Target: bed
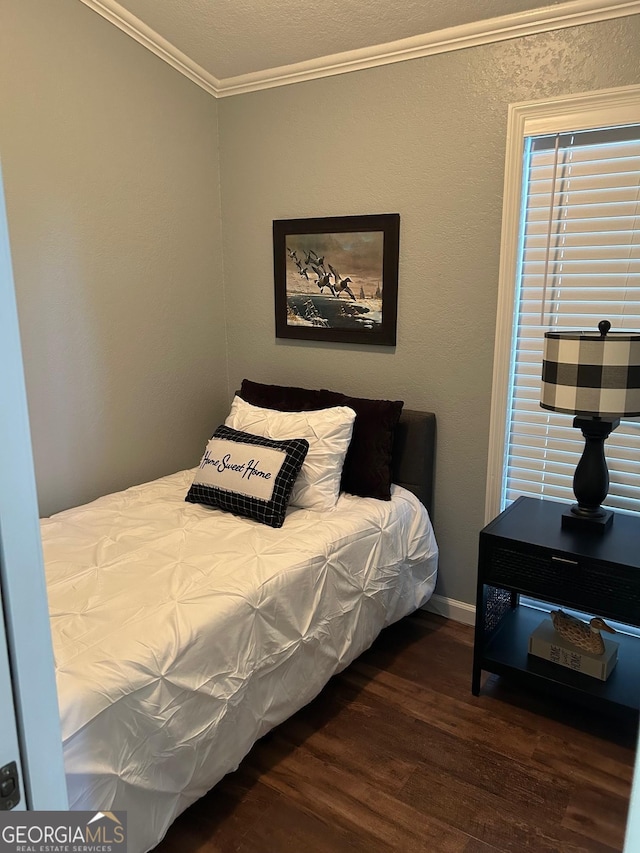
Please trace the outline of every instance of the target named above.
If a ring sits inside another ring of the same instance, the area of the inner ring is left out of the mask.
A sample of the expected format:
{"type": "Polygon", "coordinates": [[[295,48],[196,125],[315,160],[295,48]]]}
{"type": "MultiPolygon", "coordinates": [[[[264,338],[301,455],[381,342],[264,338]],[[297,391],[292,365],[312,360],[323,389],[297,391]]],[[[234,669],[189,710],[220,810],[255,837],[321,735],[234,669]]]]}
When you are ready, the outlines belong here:
{"type": "Polygon", "coordinates": [[[404,410],[394,430],[390,500],[368,499],[341,491],[334,507],[325,511],[288,506],[282,527],[274,527],[212,507],[184,501],[194,481],[194,468],[137,486],[41,520],[56,668],[67,785],[71,809],[127,812],[129,853],[143,853],[158,844],[174,818],[237,766],[256,740],[315,697],[329,679],[367,648],[383,628],[424,604],[433,592],[437,568],[437,546],[428,512],[431,508],[435,419],[432,414],[404,410]]]}

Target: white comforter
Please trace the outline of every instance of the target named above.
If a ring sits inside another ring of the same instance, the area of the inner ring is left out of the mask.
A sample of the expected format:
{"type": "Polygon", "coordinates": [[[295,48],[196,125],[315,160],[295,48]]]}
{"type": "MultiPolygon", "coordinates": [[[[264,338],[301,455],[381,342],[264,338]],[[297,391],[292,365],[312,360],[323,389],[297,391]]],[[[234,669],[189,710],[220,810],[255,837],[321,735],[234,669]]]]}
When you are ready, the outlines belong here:
{"type": "Polygon", "coordinates": [[[342,495],[333,511],[290,510],[280,530],[183,501],[194,472],[186,471],[100,499],[41,521],[69,798],[71,809],[128,811],[129,853],[149,850],[160,840],[175,817],[239,764],[256,739],[311,700],[331,676],[368,647],[382,628],[423,604],[434,590],[438,550],[426,511],[411,493],[395,486],[391,503],[342,495]]]}

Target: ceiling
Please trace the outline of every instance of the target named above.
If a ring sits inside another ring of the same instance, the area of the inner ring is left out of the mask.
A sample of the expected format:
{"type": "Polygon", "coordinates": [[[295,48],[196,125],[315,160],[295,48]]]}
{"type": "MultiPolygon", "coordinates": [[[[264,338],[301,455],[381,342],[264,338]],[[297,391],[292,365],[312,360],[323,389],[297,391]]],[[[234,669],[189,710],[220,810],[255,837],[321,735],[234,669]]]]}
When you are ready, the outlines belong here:
{"type": "Polygon", "coordinates": [[[218,80],[299,63],[304,61],[383,44],[472,22],[559,3],[542,0],[473,0],[469,3],[450,0],[401,0],[397,4],[386,0],[161,0],[119,0],[119,5],[140,20],[218,80]]]}
{"type": "Polygon", "coordinates": [[[362,68],[470,46],[630,14],[640,12],[640,0],[457,0],[348,0],[160,0],[80,0],[217,97],[362,68]]]}

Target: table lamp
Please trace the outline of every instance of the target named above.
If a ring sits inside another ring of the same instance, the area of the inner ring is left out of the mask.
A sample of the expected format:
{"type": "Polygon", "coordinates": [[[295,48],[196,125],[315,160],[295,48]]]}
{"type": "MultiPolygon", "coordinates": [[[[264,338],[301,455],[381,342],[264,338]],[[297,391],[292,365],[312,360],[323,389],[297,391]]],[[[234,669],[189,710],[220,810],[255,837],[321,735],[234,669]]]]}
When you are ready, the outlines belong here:
{"type": "Polygon", "coordinates": [[[612,525],[613,513],[601,507],[608,493],[609,477],[604,450],[604,441],[619,424],[621,417],[640,416],[640,332],[611,332],[611,322],[603,319],[598,325],[598,331],[546,331],[543,359],[541,405],[545,409],[575,415],[573,426],[582,430],[585,446],[573,478],[573,488],[577,503],[563,514],[561,527],[576,530],[604,532],[612,525]]]}

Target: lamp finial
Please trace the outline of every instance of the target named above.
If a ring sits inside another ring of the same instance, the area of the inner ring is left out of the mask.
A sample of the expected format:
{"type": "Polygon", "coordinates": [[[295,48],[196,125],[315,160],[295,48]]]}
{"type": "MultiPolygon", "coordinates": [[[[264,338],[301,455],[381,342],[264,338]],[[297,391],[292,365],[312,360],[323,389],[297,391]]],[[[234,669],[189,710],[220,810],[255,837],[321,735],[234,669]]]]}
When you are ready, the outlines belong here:
{"type": "Polygon", "coordinates": [[[611,328],[611,323],[607,320],[601,320],[598,325],[598,328],[603,338],[607,335],[611,328]]]}

